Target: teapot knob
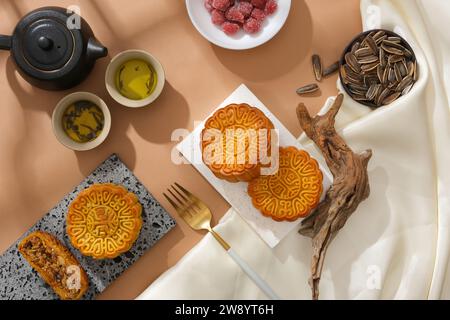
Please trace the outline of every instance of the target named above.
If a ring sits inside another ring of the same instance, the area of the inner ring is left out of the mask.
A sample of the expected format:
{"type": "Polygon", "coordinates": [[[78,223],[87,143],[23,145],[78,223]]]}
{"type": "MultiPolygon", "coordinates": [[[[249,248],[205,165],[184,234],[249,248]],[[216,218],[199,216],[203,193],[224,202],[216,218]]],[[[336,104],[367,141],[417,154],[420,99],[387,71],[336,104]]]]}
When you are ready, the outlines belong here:
{"type": "Polygon", "coordinates": [[[53,41],[50,39],[44,36],[43,36],[38,39],[38,44],[40,48],[46,51],[50,50],[53,46],[53,41]]]}

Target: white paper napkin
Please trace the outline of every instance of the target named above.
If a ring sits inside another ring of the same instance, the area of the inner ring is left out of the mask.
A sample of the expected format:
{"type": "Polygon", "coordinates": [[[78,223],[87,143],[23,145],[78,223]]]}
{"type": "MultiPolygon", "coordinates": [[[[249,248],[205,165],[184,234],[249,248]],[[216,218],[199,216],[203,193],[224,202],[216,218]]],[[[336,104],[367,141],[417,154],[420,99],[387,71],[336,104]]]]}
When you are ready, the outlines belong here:
{"type": "MultiPolygon", "coordinates": [[[[202,162],[202,154],[200,146],[201,132],[204,128],[205,120],[187,137],[176,147],[183,155],[214,187],[230,204],[256,232],[271,248],[275,247],[284,237],[300,223],[300,220],[293,222],[277,222],[269,218],[262,215],[253,205],[250,197],[247,192],[248,183],[232,183],[216,178],[206,165],[202,162]]],[[[210,114],[212,115],[216,110],[233,103],[245,103],[258,108],[271,120],[275,128],[278,132],[280,146],[294,146],[300,149],[305,149],[295,138],[282,124],[246,86],[242,84],[222,103],[210,114]]],[[[325,192],[329,187],[331,183],[332,177],[323,161],[319,161],[324,177],[323,185],[325,192]]]]}

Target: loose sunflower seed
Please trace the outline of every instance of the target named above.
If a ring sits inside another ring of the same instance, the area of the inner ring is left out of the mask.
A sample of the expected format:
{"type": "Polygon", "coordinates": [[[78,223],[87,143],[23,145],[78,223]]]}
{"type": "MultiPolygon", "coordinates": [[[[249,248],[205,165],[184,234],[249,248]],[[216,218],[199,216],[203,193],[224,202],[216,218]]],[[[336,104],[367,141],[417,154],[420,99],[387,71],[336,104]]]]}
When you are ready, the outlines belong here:
{"type": "Polygon", "coordinates": [[[312,57],[312,62],[313,70],[316,80],[320,82],[322,79],[322,64],[320,56],[316,54],[315,53],[312,57]]]}
{"type": "Polygon", "coordinates": [[[323,70],[323,76],[325,77],[329,76],[339,70],[339,62],[336,62],[331,65],[323,70]]]}
{"type": "Polygon", "coordinates": [[[297,94],[302,95],[306,94],[313,93],[319,90],[319,86],[316,84],[311,84],[304,86],[296,90],[297,94]]]}

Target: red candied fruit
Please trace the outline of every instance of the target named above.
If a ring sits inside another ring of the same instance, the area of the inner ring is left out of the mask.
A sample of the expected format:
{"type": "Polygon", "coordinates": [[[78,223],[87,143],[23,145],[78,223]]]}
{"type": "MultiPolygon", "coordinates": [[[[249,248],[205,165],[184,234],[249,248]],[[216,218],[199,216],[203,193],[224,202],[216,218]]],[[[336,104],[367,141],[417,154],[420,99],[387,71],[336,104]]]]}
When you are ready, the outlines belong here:
{"type": "Polygon", "coordinates": [[[204,3],[205,8],[210,12],[214,9],[212,6],[212,1],[214,0],[205,0],[204,3]]]}
{"type": "Polygon", "coordinates": [[[236,23],[229,22],[225,22],[222,26],[223,31],[228,35],[233,35],[237,33],[240,29],[240,25],[236,23]]]}
{"type": "Polygon", "coordinates": [[[266,15],[264,11],[260,9],[256,8],[252,11],[251,16],[251,17],[257,19],[257,20],[262,22],[266,17],[266,15]]]}
{"type": "Polygon", "coordinates": [[[238,7],[239,11],[243,14],[245,18],[248,18],[251,14],[253,9],[253,5],[248,2],[245,2],[241,1],[238,5],[238,7]]]}
{"type": "Polygon", "coordinates": [[[251,3],[254,7],[264,10],[266,5],[267,0],[251,0],[251,3]]]}
{"type": "Polygon", "coordinates": [[[257,32],[260,31],[261,27],[261,22],[254,18],[248,18],[243,27],[246,32],[252,34],[257,32]]]}
{"type": "Polygon", "coordinates": [[[274,13],[275,13],[276,9],[277,11],[278,6],[276,1],[274,0],[268,0],[265,6],[265,11],[266,15],[270,15],[274,13]]]}
{"type": "Polygon", "coordinates": [[[240,23],[244,23],[245,18],[243,14],[244,13],[241,13],[237,6],[235,6],[228,9],[225,14],[226,19],[227,19],[230,21],[238,22],[240,23]]]}
{"type": "Polygon", "coordinates": [[[211,19],[213,24],[221,26],[226,20],[225,16],[223,12],[216,9],[212,9],[214,10],[211,13],[211,19]]]}
{"type": "Polygon", "coordinates": [[[212,3],[212,7],[218,10],[222,11],[226,11],[231,5],[231,1],[229,0],[213,0],[212,3]]]}

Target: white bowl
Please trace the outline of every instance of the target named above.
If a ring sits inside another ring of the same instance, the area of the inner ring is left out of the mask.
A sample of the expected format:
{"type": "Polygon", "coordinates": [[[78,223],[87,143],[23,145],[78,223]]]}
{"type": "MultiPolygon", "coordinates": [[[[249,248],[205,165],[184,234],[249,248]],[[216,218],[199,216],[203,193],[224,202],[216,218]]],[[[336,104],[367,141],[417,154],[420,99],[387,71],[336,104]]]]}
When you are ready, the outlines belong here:
{"type": "Polygon", "coordinates": [[[111,115],[107,106],[103,100],[94,94],[86,92],[76,92],[64,97],[57,105],[52,116],[52,124],[54,133],[59,142],[68,148],[77,151],[86,151],[94,149],[104,142],[109,134],[111,127],[111,115]],[[95,104],[100,108],[104,115],[104,127],[100,135],[95,140],[85,143],[79,143],[71,139],[65,132],[62,126],[62,117],[67,107],[78,101],[89,101],[95,104]]]}
{"type": "Polygon", "coordinates": [[[260,32],[253,34],[247,34],[241,29],[239,32],[232,36],[226,35],[219,26],[214,25],[211,21],[211,16],[204,5],[204,0],[186,0],[187,11],[193,24],[200,34],[201,34],[209,41],[223,48],[235,50],[242,50],[254,48],[267,42],[273,38],[281,29],[285,23],[289,14],[291,4],[291,0],[278,0],[278,10],[272,15],[267,17],[263,24],[260,32]]]}
{"type": "Polygon", "coordinates": [[[138,108],[147,106],[156,100],[162,92],[165,84],[165,73],[162,65],[153,55],[141,50],[127,50],[115,56],[110,63],[106,71],[105,80],[107,90],[113,99],[121,105],[132,108],[138,108]],[[141,100],[133,100],[123,96],[116,87],[115,79],[118,69],[126,62],[134,59],[143,60],[152,66],[157,74],[158,80],[156,87],[150,96],[141,100]]]}

